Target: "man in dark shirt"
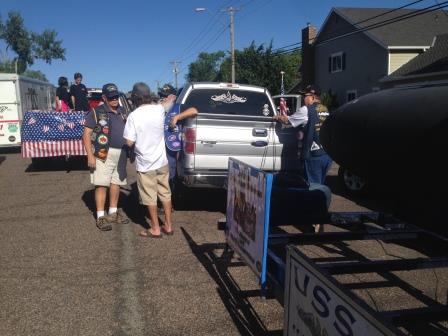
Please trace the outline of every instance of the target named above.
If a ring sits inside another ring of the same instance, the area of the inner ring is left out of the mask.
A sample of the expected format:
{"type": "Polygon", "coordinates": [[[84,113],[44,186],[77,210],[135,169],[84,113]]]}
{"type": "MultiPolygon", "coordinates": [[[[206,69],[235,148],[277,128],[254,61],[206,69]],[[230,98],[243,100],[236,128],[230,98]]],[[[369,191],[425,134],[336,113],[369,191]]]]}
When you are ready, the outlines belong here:
{"type": "Polygon", "coordinates": [[[70,95],[72,103],[73,109],[76,111],[89,111],[89,107],[87,97],[87,89],[84,84],[81,83],[82,79],[83,78],[81,73],[76,73],[74,74],[75,84],[71,85],[70,90],[70,95]]]}
{"type": "Polygon", "coordinates": [[[83,142],[87,153],[88,165],[91,170],[91,182],[95,187],[95,200],[97,212],[97,227],[104,232],[112,229],[111,223],[128,223],[120,209],[117,209],[121,185],[126,185],[126,168],[127,158],[123,134],[126,118],[125,110],[119,105],[119,93],[115,84],[110,83],[103,86],[102,92],[102,96],[104,103],[91,111],[87,114],[86,119],[83,137],[83,142]],[[109,213],[105,214],[105,205],[108,187],[109,189],[109,213]]]}

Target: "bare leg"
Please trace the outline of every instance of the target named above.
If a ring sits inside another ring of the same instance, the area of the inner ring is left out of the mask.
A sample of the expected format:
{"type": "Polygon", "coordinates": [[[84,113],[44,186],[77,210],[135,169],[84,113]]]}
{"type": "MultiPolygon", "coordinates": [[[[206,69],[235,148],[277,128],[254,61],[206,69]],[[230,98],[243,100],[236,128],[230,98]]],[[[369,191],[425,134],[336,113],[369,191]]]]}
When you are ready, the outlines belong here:
{"type": "Polygon", "coordinates": [[[172,227],[172,202],[170,201],[165,201],[167,202],[162,202],[163,208],[164,208],[165,218],[164,228],[167,232],[171,232],[173,230],[172,227]]]}
{"type": "Polygon", "coordinates": [[[110,186],[109,193],[109,207],[116,208],[118,207],[118,203],[120,191],[120,186],[115,184],[111,184],[110,186]]]}
{"type": "Polygon", "coordinates": [[[320,233],[324,232],[324,225],[322,224],[315,224],[314,227],[315,233],[320,233]]]}
{"type": "Polygon", "coordinates": [[[151,221],[151,227],[149,230],[150,233],[154,235],[160,235],[160,227],[158,217],[157,209],[157,205],[148,205],[149,213],[151,221]]]}
{"type": "Polygon", "coordinates": [[[107,188],[102,186],[96,186],[95,191],[95,198],[96,210],[99,211],[104,211],[105,207],[106,198],[107,192],[107,188]]]}

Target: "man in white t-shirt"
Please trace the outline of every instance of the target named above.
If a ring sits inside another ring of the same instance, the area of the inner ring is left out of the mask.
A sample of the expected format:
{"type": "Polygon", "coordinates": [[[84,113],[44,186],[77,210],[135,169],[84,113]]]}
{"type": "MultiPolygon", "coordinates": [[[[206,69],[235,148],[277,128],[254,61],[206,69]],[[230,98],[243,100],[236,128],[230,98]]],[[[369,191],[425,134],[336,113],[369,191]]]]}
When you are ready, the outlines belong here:
{"type": "MultiPolygon", "coordinates": [[[[171,191],[169,185],[169,171],[164,138],[164,127],[165,109],[163,104],[151,104],[152,98],[149,87],[144,83],[140,82],[135,84],[132,91],[132,97],[134,104],[138,107],[128,117],[124,131],[124,137],[129,147],[135,146],[137,177],[137,181],[140,198],[140,202],[148,207],[151,223],[151,227],[147,230],[140,232],[141,236],[153,238],[158,238],[162,237],[161,232],[169,236],[173,234],[171,215],[172,211],[171,196],[171,191]],[[157,200],[159,199],[164,207],[165,219],[164,225],[161,229],[159,223],[157,209],[157,200]]],[[[176,96],[171,96],[166,98],[166,104],[171,104],[174,100],[176,96]]]]}

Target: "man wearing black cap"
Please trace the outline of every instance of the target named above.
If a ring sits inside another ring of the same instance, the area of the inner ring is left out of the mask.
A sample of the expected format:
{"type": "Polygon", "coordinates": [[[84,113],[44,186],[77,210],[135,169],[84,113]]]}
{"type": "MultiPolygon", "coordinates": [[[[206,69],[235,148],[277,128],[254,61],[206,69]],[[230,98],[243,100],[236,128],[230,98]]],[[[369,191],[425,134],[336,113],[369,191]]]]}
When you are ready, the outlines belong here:
{"type": "MultiPolygon", "coordinates": [[[[167,146],[166,151],[169,167],[169,181],[170,187],[172,191],[174,190],[177,165],[177,161],[178,153],[177,151],[172,151],[167,146]]],[[[163,104],[170,95],[176,96],[176,92],[175,88],[169,84],[165,84],[162,88],[159,89],[158,94],[160,99],[159,102],[163,104]]],[[[165,107],[165,112],[169,112],[172,106],[172,104],[165,107]]]]}
{"type": "Polygon", "coordinates": [[[102,91],[102,96],[104,103],[91,111],[87,114],[86,119],[83,137],[84,145],[87,153],[88,165],[91,170],[91,183],[95,185],[95,199],[97,214],[97,227],[103,231],[108,231],[112,229],[111,223],[128,223],[120,209],[117,209],[120,190],[120,185],[127,185],[126,176],[126,163],[127,159],[124,139],[123,134],[126,120],[125,111],[119,104],[119,92],[117,86],[111,82],[103,86],[102,91]],[[109,214],[105,213],[105,205],[108,187],[109,189],[109,214]]]}
{"type": "Polygon", "coordinates": [[[305,125],[304,130],[304,136],[301,157],[304,162],[306,176],[309,183],[314,183],[323,184],[327,173],[332,164],[332,160],[324,150],[319,139],[320,128],[328,113],[318,113],[316,109],[319,103],[319,91],[314,85],[308,85],[303,92],[299,92],[303,95],[304,105],[297,112],[290,116],[275,116],[274,118],[285,123],[290,123],[293,127],[297,127],[301,125],[305,125]]]}

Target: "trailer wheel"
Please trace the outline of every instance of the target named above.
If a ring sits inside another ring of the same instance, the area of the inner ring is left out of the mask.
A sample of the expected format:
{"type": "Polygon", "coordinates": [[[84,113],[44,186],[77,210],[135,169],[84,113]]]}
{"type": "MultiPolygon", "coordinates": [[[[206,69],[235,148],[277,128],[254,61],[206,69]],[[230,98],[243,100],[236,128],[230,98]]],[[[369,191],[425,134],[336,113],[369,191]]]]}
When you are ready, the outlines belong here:
{"type": "Polygon", "coordinates": [[[364,193],[367,189],[368,186],[366,181],[362,178],[352,173],[348,170],[342,167],[339,167],[338,174],[338,176],[345,190],[351,194],[360,194],[364,193]]]}

